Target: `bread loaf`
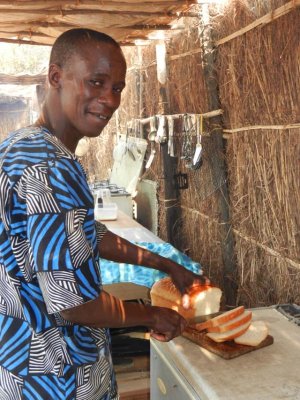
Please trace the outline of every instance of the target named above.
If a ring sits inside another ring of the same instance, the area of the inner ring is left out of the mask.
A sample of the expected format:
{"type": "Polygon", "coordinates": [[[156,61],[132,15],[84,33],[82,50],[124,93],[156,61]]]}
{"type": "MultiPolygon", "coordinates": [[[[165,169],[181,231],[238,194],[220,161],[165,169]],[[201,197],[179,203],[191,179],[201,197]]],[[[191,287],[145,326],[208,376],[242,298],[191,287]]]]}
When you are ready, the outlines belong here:
{"type": "Polygon", "coordinates": [[[222,292],[219,288],[208,285],[202,285],[194,286],[192,290],[189,292],[190,300],[190,309],[184,309],[182,305],[182,296],[169,277],[166,277],[155,283],[150,292],[151,301],[152,305],[157,306],[170,308],[181,314],[184,318],[188,319],[203,315],[214,313],[219,311],[222,292]]]}
{"type": "Polygon", "coordinates": [[[268,328],[264,322],[262,321],[253,321],[247,330],[244,334],[234,339],[235,342],[239,344],[247,345],[252,346],[256,346],[260,344],[268,335],[268,328]]]}

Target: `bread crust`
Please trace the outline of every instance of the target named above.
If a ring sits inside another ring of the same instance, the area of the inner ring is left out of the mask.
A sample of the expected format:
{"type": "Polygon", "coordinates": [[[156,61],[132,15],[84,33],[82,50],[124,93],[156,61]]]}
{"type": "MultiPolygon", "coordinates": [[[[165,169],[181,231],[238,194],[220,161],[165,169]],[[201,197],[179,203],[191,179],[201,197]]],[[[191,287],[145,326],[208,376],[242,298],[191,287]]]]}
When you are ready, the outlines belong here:
{"type": "Polygon", "coordinates": [[[176,311],[186,319],[190,319],[195,317],[195,309],[193,308],[186,309],[179,303],[179,299],[178,301],[172,301],[161,296],[156,294],[152,294],[151,297],[151,304],[154,306],[164,307],[172,309],[176,311]]]}
{"type": "MultiPolygon", "coordinates": [[[[198,330],[200,331],[220,326],[222,324],[226,323],[231,320],[237,317],[243,313],[245,309],[244,310],[244,306],[240,306],[232,310],[227,311],[222,314],[207,321],[195,324],[193,324],[193,328],[198,330]]],[[[211,331],[214,332],[214,330],[211,331]]],[[[216,332],[218,331],[217,329],[216,332]]]]}
{"type": "Polygon", "coordinates": [[[232,319],[231,318],[225,323],[221,323],[221,324],[210,327],[207,328],[208,332],[217,332],[221,333],[222,332],[226,332],[234,329],[250,321],[251,323],[252,316],[252,312],[250,311],[244,311],[243,313],[232,319]]]}
{"type": "Polygon", "coordinates": [[[188,309],[183,308],[182,303],[182,296],[169,277],[166,277],[155,283],[150,292],[151,301],[152,305],[157,306],[170,308],[175,310],[185,318],[190,319],[200,315],[205,315],[219,311],[221,297],[222,293],[219,288],[209,285],[196,285],[189,291],[190,301],[190,308],[188,309]]]}
{"type": "Polygon", "coordinates": [[[247,331],[249,327],[251,322],[250,321],[240,327],[227,332],[217,333],[208,333],[206,334],[209,338],[218,343],[229,341],[238,337],[242,335],[247,331]]]}
{"type": "Polygon", "coordinates": [[[247,330],[244,334],[234,339],[234,341],[238,344],[246,345],[251,346],[257,346],[264,340],[265,340],[268,335],[269,331],[267,325],[262,321],[253,321],[247,330]]]}
{"type": "MultiPolygon", "coordinates": [[[[181,295],[179,291],[168,276],[154,283],[150,291],[150,295],[157,295],[169,300],[177,303],[181,303],[181,295]]],[[[214,287],[213,285],[195,285],[188,293],[192,303],[198,297],[199,292],[206,291],[214,287]]]]}

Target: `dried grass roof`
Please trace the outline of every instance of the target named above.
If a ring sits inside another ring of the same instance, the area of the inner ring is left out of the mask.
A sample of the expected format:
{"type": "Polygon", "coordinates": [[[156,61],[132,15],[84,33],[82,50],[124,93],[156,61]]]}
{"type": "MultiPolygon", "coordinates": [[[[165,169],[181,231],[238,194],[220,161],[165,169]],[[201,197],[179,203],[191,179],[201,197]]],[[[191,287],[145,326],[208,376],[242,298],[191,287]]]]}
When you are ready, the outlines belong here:
{"type": "Polygon", "coordinates": [[[66,30],[77,27],[86,27],[107,33],[112,36],[123,45],[133,44],[136,39],[146,39],[149,33],[158,30],[170,30],[172,22],[181,16],[189,14],[190,7],[197,2],[190,0],[153,0],[149,1],[131,0],[110,0],[106,1],[94,0],[21,0],[12,1],[0,0],[0,41],[48,45],[52,45],[56,37],[66,30]]]}

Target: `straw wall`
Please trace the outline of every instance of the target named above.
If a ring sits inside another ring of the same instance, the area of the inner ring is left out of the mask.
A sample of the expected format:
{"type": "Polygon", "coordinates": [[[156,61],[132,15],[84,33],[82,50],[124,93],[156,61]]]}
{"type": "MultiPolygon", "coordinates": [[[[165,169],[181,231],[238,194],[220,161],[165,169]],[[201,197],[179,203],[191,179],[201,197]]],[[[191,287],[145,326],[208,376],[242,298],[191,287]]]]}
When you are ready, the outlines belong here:
{"type": "Polygon", "coordinates": [[[108,179],[113,162],[113,154],[114,136],[115,130],[113,131],[112,127],[103,131],[99,137],[89,139],[89,150],[87,154],[81,158],[81,162],[84,168],[87,173],[89,183],[93,183],[102,180],[108,179]]]}
{"type": "MultiPolygon", "coordinates": [[[[204,266],[205,273],[221,286],[224,279],[222,245],[224,239],[219,198],[226,184],[229,188],[230,198],[230,221],[235,240],[235,248],[231,258],[236,261],[238,290],[236,303],[250,307],[289,302],[300,303],[300,259],[299,220],[300,210],[299,139],[300,91],[299,66],[300,8],[296,7],[273,21],[254,28],[243,34],[216,47],[216,68],[221,107],[224,111],[223,118],[224,139],[226,143],[224,154],[217,153],[210,134],[216,127],[208,119],[205,123],[205,135],[202,140],[203,150],[203,163],[200,169],[194,171],[188,168],[185,161],[181,159],[183,139],[181,120],[176,122],[175,130],[176,172],[187,173],[189,188],[179,191],[176,207],[178,216],[173,222],[174,244],[204,266]],[[229,180],[212,174],[212,160],[217,156],[226,159],[229,180]]],[[[155,45],[126,49],[129,70],[127,84],[119,114],[119,122],[109,129],[126,129],[126,122],[134,118],[148,117],[155,114],[202,113],[210,112],[209,97],[202,64],[203,60],[201,36],[202,30],[202,20],[194,18],[186,20],[185,30],[167,42],[168,58],[168,81],[165,87],[160,86],[156,76],[155,45]],[[162,95],[162,89],[166,89],[167,103],[162,95]]],[[[210,8],[213,38],[217,41],[237,31],[283,5],[289,1],[234,0],[227,8],[210,8]]],[[[159,216],[159,236],[166,240],[163,161],[162,148],[156,143],[156,157],[150,169],[142,177],[158,182],[159,216]]],[[[145,127],[143,134],[146,138],[150,128],[145,127]]]]}
{"type": "MultiPolygon", "coordinates": [[[[279,303],[300,301],[300,244],[299,235],[300,165],[299,161],[300,147],[300,128],[293,124],[299,123],[300,108],[299,93],[300,50],[299,46],[300,28],[299,24],[300,10],[296,8],[287,14],[262,27],[258,28],[219,46],[218,51],[218,69],[221,105],[224,110],[224,128],[229,130],[228,138],[227,164],[229,169],[232,221],[236,242],[236,252],[239,271],[239,292],[238,301],[250,305],[265,305],[279,303]],[[291,130],[280,125],[291,125],[291,130]]],[[[232,33],[233,21],[236,30],[255,19],[255,12],[250,12],[246,2],[236,2],[214,26],[218,39],[232,33]]],[[[252,2],[251,6],[266,2],[252,2]]],[[[283,2],[277,2],[276,6],[280,6],[283,2]]]]}
{"type": "MultiPolygon", "coordinates": [[[[202,68],[199,28],[199,20],[190,19],[186,22],[189,29],[184,30],[184,35],[179,35],[167,42],[168,62],[168,80],[166,88],[169,103],[165,104],[157,78],[155,50],[154,45],[141,48],[125,49],[125,53],[129,69],[127,77],[127,83],[119,115],[124,130],[126,122],[133,118],[141,118],[162,113],[166,114],[189,113],[204,113],[209,111],[208,102],[202,68]]],[[[203,163],[200,169],[194,171],[188,168],[182,159],[183,129],[182,120],[177,120],[175,124],[175,150],[177,171],[188,175],[189,188],[178,192],[177,219],[171,222],[175,246],[190,255],[194,259],[202,264],[206,274],[211,276],[214,281],[222,284],[222,259],[220,247],[220,235],[218,227],[218,207],[215,197],[216,193],[225,182],[216,177],[212,178],[211,167],[211,161],[214,156],[214,151],[209,136],[203,137],[203,163]]],[[[159,221],[159,236],[167,241],[165,213],[165,202],[162,147],[155,143],[156,155],[150,169],[144,172],[142,178],[151,179],[158,183],[159,221]]],[[[144,129],[144,138],[149,134],[149,124],[144,129]]],[[[204,127],[208,133],[211,127],[207,121],[204,127]]],[[[196,138],[192,137],[194,147],[196,143],[196,138]]],[[[146,160],[149,156],[150,151],[146,152],[146,160]]]]}
{"type": "Polygon", "coordinates": [[[26,102],[13,100],[3,95],[0,99],[0,142],[6,139],[8,134],[14,130],[27,125],[30,123],[30,115],[28,106],[26,102]]]}

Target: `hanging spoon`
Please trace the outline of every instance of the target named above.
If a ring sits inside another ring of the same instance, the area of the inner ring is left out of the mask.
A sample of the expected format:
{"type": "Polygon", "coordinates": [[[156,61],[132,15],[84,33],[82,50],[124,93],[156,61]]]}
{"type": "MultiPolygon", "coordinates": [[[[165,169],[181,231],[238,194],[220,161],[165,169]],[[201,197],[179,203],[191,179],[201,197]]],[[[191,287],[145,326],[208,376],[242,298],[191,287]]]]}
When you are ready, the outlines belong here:
{"type": "Polygon", "coordinates": [[[203,130],[203,116],[202,114],[198,117],[197,115],[196,118],[196,131],[197,141],[195,151],[193,158],[193,163],[192,167],[193,169],[197,169],[201,166],[202,162],[202,146],[201,141],[203,130]]]}

